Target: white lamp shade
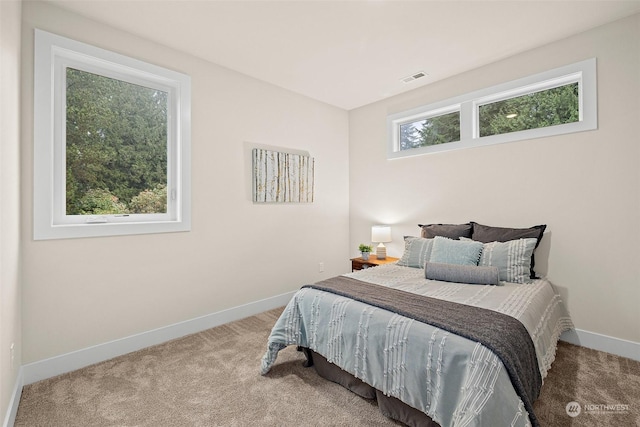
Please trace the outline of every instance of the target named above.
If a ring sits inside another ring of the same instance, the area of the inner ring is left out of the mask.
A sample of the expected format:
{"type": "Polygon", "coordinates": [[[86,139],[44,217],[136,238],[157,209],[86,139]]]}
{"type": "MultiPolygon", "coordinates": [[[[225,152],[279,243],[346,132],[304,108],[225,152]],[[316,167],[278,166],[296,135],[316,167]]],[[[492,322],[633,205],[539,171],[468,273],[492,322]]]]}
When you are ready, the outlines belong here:
{"type": "Polygon", "coordinates": [[[392,242],[391,235],[391,227],[387,225],[376,225],[372,227],[371,240],[373,242],[392,242]]]}

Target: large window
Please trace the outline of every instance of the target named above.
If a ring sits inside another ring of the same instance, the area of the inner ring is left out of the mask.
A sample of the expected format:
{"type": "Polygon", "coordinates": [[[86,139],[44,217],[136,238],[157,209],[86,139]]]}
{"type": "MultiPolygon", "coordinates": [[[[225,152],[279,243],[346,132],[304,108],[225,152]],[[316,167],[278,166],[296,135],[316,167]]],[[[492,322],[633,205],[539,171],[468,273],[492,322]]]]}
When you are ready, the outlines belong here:
{"type": "Polygon", "coordinates": [[[42,239],[185,231],[190,229],[190,190],[189,167],[190,123],[190,78],[182,74],[48,33],[36,30],[35,76],[34,177],[34,239],[42,239]]]}
{"type": "Polygon", "coordinates": [[[541,137],[597,129],[596,68],[595,58],[547,72],[433,104],[388,116],[389,140],[389,158],[395,158],[541,137]]]}

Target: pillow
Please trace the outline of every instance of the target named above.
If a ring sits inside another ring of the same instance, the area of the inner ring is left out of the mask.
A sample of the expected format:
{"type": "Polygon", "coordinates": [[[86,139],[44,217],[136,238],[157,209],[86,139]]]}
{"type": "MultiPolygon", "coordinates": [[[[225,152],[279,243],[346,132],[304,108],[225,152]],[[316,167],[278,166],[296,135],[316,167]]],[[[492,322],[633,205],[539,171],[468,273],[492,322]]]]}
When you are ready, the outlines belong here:
{"type": "MultiPolygon", "coordinates": [[[[538,225],[528,228],[508,228],[487,226],[471,221],[472,231],[471,239],[485,243],[496,242],[506,242],[519,239],[534,238],[537,240],[534,249],[538,247],[547,225],[538,225]]],[[[535,260],[532,252],[530,266],[530,278],[535,280],[536,276],[534,270],[535,260]]]]}
{"type": "Polygon", "coordinates": [[[403,254],[396,264],[402,266],[417,268],[424,268],[425,262],[429,259],[432,249],[433,243],[433,239],[428,239],[409,236],[405,236],[405,249],[403,254]]]}
{"type": "Polygon", "coordinates": [[[499,269],[494,266],[483,266],[461,265],[427,262],[425,266],[425,276],[427,279],[470,284],[495,285],[499,285],[499,269]]]}
{"type": "Polygon", "coordinates": [[[546,228],[546,225],[538,225],[528,228],[510,228],[487,226],[475,222],[471,222],[472,228],[472,233],[471,237],[473,240],[480,241],[484,243],[488,243],[496,241],[501,242],[505,242],[520,239],[533,238],[537,239],[536,246],[537,247],[541,239],[546,228]]]}
{"type": "Polygon", "coordinates": [[[418,224],[421,229],[421,237],[426,238],[433,238],[437,236],[447,237],[453,239],[458,239],[461,237],[466,237],[470,238],[472,233],[472,226],[469,222],[465,224],[432,224],[426,225],[418,224]]]}
{"type": "Polygon", "coordinates": [[[472,265],[477,266],[483,247],[483,243],[470,240],[454,240],[444,237],[438,236],[433,239],[433,247],[429,261],[439,263],[467,265],[472,265]]]}
{"type": "Polygon", "coordinates": [[[500,280],[515,283],[526,283],[530,282],[530,267],[531,257],[535,248],[536,243],[536,239],[532,238],[528,239],[521,239],[504,242],[495,242],[485,243],[479,262],[479,266],[496,266],[499,270],[500,280]]]}

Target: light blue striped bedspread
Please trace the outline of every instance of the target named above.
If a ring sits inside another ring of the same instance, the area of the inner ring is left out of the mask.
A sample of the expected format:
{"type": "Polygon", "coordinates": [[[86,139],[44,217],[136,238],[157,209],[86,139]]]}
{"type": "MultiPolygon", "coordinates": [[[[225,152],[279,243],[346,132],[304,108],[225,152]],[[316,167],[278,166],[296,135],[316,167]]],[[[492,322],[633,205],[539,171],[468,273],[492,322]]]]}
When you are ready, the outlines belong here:
{"type": "MultiPolygon", "coordinates": [[[[297,292],[287,306],[271,332],[267,351],[262,360],[261,373],[266,374],[275,362],[279,351],[290,344],[307,347],[322,355],[331,362],[387,395],[392,396],[425,413],[442,426],[527,426],[531,424],[523,404],[516,394],[503,364],[495,354],[480,344],[423,323],[337,295],[305,287],[297,292]]],[[[346,276],[423,295],[490,309],[515,317],[523,323],[533,340],[543,380],[554,358],[558,338],[563,331],[574,327],[559,296],[547,280],[538,280],[524,285],[507,283],[503,286],[468,285],[427,280],[422,269],[396,266],[392,264],[359,271],[346,276]]]]}

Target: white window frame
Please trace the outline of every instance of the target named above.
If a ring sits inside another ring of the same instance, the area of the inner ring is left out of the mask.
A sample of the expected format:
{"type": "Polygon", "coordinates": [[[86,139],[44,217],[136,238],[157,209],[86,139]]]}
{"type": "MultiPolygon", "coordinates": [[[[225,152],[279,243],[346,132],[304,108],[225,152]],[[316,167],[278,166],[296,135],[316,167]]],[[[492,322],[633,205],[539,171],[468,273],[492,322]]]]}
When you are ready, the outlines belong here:
{"type": "Polygon", "coordinates": [[[124,235],[188,231],[191,227],[190,140],[191,78],[187,75],[40,30],[35,29],[34,81],[34,240],[124,235]],[[167,212],[156,214],[101,215],[66,215],[66,67],[72,68],[168,92],[167,212]]]}
{"type": "Polygon", "coordinates": [[[598,129],[597,114],[597,87],[596,58],[586,60],[527,77],[402,112],[392,114],[387,117],[388,145],[388,159],[394,159],[453,150],[497,144],[598,129]],[[579,121],[571,123],[482,137],[479,136],[479,106],[569,84],[576,82],[579,84],[579,121]],[[439,115],[443,111],[451,112],[460,109],[460,141],[410,149],[400,150],[400,125],[408,122],[439,115]]]}

